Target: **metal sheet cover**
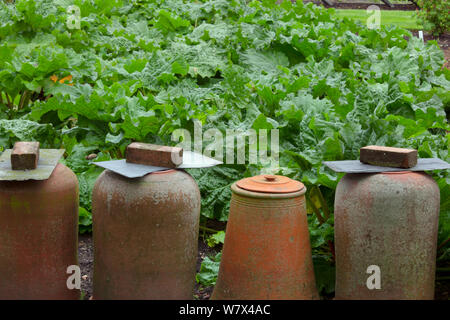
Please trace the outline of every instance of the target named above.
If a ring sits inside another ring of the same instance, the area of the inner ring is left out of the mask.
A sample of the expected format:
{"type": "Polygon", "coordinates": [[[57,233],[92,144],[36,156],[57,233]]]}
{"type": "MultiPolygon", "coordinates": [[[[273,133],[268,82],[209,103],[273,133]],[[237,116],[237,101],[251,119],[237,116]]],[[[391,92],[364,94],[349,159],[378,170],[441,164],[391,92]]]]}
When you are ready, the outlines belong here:
{"type": "MultiPolygon", "coordinates": [[[[98,166],[109,170],[129,178],[135,178],[142,177],[147,174],[158,171],[167,170],[170,168],[143,165],[139,164],[127,163],[125,159],[120,160],[115,160],[99,162],[91,162],[98,166]]],[[[183,163],[177,167],[177,169],[196,168],[203,168],[210,167],[222,164],[220,161],[204,156],[200,154],[189,151],[184,151],[183,156],[183,163]]]]}
{"type": "Polygon", "coordinates": [[[450,169],[450,164],[440,159],[436,158],[425,158],[421,159],[418,159],[417,165],[411,168],[400,168],[388,167],[376,166],[362,163],[358,160],[330,161],[322,162],[331,169],[336,172],[351,173],[370,173],[387,172],[410,171],[424,171],[439,170],[450,169]]]}
{"type": "Polygon", "coordinates": [[[0,181],[14,181],[37,180],[45,180],[49,178],[57,164],[60,158],[61,158],[65,151],[64,149],[40,149],[38,165],[36,169],[30,170],[12,170],[11,165],[11,149],[6,149],[0,157],[0,181]]]}

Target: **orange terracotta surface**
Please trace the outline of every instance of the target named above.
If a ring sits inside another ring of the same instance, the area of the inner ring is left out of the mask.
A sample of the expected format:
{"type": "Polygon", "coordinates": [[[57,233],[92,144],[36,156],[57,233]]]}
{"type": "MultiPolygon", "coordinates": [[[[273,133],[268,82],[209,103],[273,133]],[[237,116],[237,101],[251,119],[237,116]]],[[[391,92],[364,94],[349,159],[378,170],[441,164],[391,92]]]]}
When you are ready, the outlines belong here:
{"type": "Polygon", "coordinates": [[[230,207],[230,213],[217,283],[211,299],[318,299],[318,294],[316,288],[306,214],[306,208],[304,195],[306,187],[297,192],[276,194],[247,191],[238,187],[236,183],[231,187],[233,192],[230,207]]]}
{"type": "Polygon", "coordinates": [[[95,300],[110,299],[193,299],[196,269],[200,207],[200,193],[196,183],[190,175],[181,170],[170,170],[149,174],[141,178],[129,179],[107,170],[97,179],[93,192],[93,224],[94,258],[93,295],[95,300]]]}
{"type": "Polygon", "coordinates": [[[0,299],[79,299],[80,291],[76,289],[70,290],[66,286],[67,279],[70,275],[65,272],[70,265],[78,265],[78,182],[74,173],[64,165],[58,164],[49,179],[41,181],[0,181],[0,299]]]}

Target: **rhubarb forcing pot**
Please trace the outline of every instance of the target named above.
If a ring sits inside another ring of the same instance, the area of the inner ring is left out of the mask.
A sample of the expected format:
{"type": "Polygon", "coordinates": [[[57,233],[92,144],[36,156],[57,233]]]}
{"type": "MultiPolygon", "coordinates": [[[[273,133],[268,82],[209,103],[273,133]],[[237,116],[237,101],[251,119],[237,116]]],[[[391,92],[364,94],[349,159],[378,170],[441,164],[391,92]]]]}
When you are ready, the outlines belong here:
{"type": "Polygon", "coordinates": [[[335,199],[335,239],[336,261],[336,299],[433,299],[440,197],[438,185],[430,176],[422,172],[403,171],[371,174],[346,174],[338,183],[335,199]]]}
{"type": "Polygon", "coordinates": [[[240,180],[232,185],[232,196],[224,246],[217,282],[211,299],[318,299],[318,294],[316,288],[306,214],[305,195],[306,189],[303,184],[283,176],[263,175],[240,180]]]}
{"type": "Polygon", "coordinates": [[[79,204],[78,181],[74,173],[68,167],[58,163],[48,179],[44,180],[10,181],[0,181],[0,299],[80,299],[80,290],[66,284],[71,274],[66,273],[69,267],[78,265],[78,212],[79,204]]]}
{"type": "Polygon", "coordinates": [[[94,299],[192,299],[194,290],[197,254],[200,210],[200,193],[196,183],[190,175],[181,170],[168,170],[151,173],[141,178],[127,178],[106,169],[96,181],[93,192],[93,224],[94,258],[93,295],[94,299]]]}

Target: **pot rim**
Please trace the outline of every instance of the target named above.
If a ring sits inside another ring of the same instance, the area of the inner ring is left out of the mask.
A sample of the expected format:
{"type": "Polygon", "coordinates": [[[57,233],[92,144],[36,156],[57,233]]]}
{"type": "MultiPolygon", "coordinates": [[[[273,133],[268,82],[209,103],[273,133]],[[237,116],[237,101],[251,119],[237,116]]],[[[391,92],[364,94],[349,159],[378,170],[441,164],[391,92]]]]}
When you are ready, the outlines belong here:
{"type": "Polygon", "coordinates": [[[235,182],[231,185],[231,189],[233,193],[241,196],[253,198],[268,199],[283,199],[299,197],[305,194],[307,189],[305,185],[301,190],[295,192],[287,193],[273,193],[255,192],[246,190],[241,188],[237,186],[237,182],[235,182]]]}
{"type": "Polygon", "coordinates": [[[391,172],[387,171],[389,172],[381,172],[381,174],[402,174],[413,173],[413,171],[389,171],[391,172]]]}

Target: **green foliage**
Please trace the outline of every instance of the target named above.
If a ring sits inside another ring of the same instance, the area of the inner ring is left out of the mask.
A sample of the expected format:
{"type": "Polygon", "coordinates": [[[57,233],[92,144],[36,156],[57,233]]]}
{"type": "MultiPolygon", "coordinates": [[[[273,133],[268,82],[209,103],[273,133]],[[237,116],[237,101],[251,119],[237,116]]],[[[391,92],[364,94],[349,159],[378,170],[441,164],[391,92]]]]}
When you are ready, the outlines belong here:
{"type": "Polygon", "coordinates": [[[318,255],[313,255],[314,272],[315,274],[316,284],[318,292],[322,295],[325,294],[325,295],[332,294],[335,290],[335,268],[334,264],[325,257],[318,255]]]}
{"type": "Polygon", "coordinates": [[[4,147],[13,145],[17,141],[40,141],[42,149],[58,144],[59,140],[55,128],[50,124],[39,124],[39,123],[27,120],[18,120],[20,119],[10,120],[0,119],[0,146],[4,147]]]}
{"type": "Polygon", "coordinates": [[[214,247],[219,244],[224,244],[225,238],[225,233],[224,231],[220,231],[211,235],[207,238],[206,242],[209,247],[214,247]]]}
{"type": "Polygon", "coordinates": [[[79,233],[82,234],[88,232],[90,232],[92,227],[92,217],[90,213],[85,209],[81,207],[79,207],[79,233]]]}
{"type": "Polygon", "coordinates": [[[231,197],[231,184],[242,177],[244,171],[223,166],[217,167],[201,169],[192,169],[186,170],[192,175],[199,185],[202,197],[201,203],[202,207],[202,215],[208,218],[215,219],[222,221],[226,221],[228,217],[229,207],[229,201],[231,197]]]}
{"type": "Polygon", "coordinates": [[[201,284],[205,286],[214,286],[216,283],[218,273],[220,264],[221,258],[222,253],[218,253],[215,257],[205,257],[201,265],[200,271],[196,276],[196,281],[201,284]]]}
{"type": "Polygon", "coordinates": [[[310,227],[310,235],[311,247],[314,249],[318,249],[325,246],[328,246],[329,241],[334,241],[334,229],[333,224],[330,220],[324,223],[320,223],[313,215],[308,218],[308,224],[310,227]]]}
{"type": "Polygon", "coordinates": [[[449,31],[450,29],[450,2],[447,0],[418,0],[417,2],[421,9],[418,12],[418,16],[424,23],[428,23],[431,27],[432,33],[436,35],[439,35],[449,31]]]}

